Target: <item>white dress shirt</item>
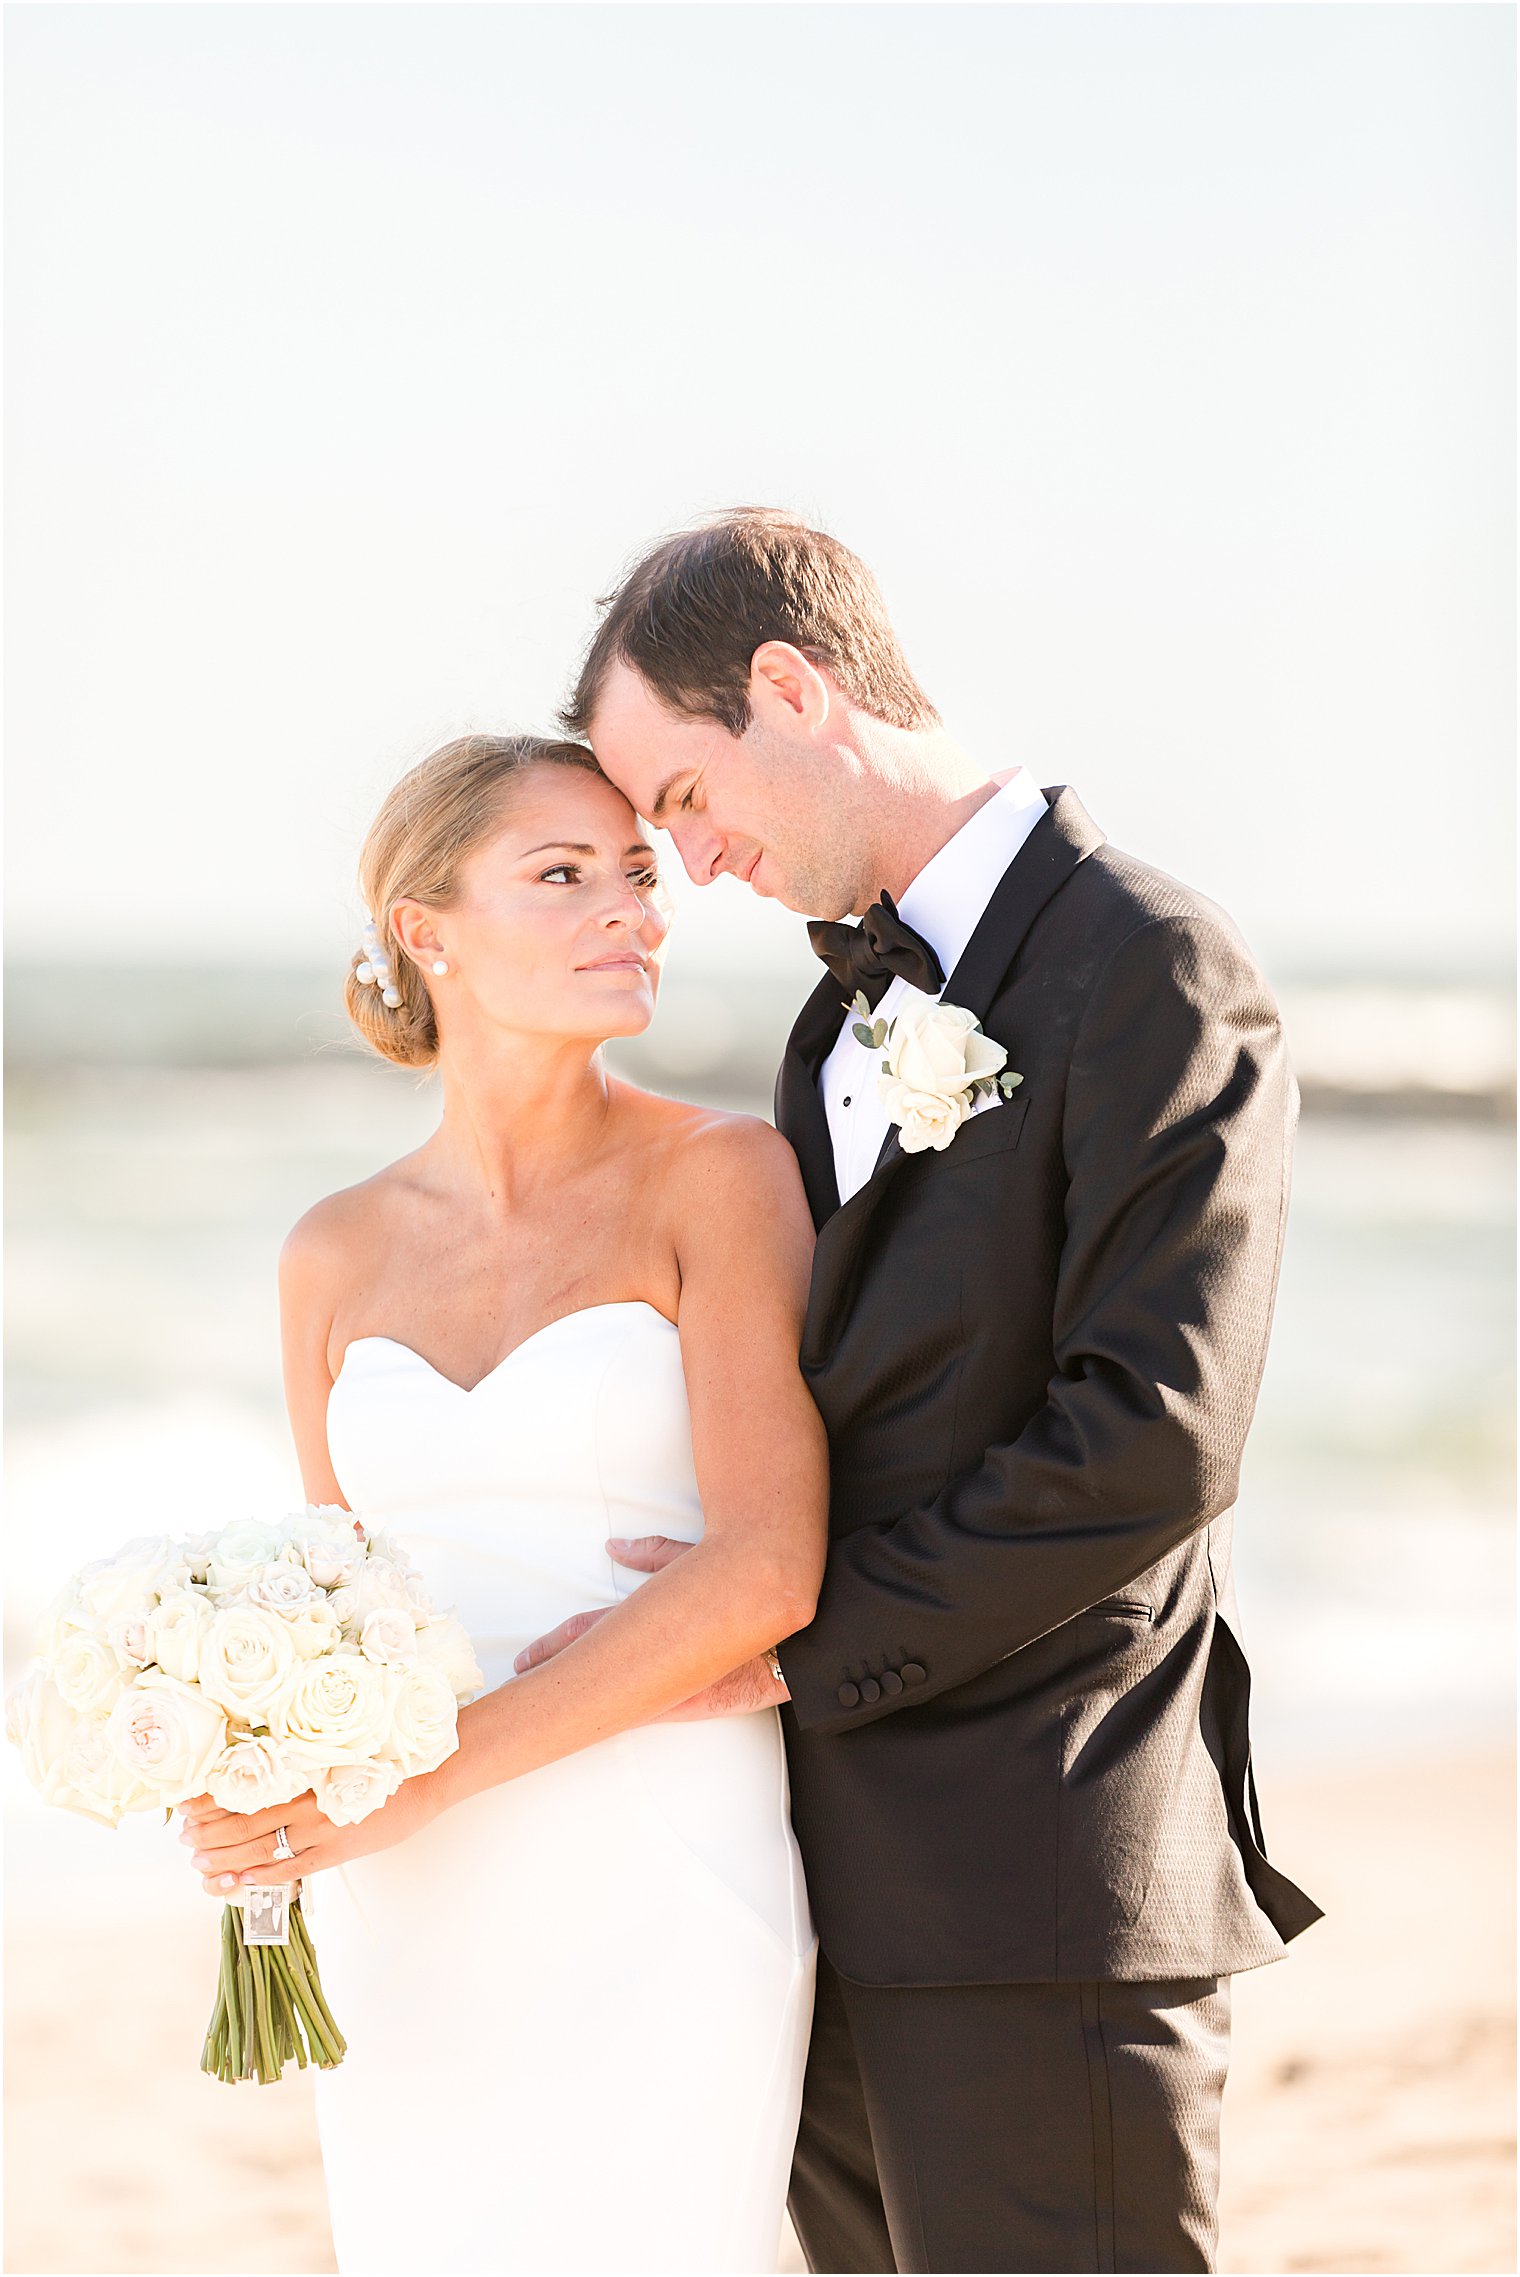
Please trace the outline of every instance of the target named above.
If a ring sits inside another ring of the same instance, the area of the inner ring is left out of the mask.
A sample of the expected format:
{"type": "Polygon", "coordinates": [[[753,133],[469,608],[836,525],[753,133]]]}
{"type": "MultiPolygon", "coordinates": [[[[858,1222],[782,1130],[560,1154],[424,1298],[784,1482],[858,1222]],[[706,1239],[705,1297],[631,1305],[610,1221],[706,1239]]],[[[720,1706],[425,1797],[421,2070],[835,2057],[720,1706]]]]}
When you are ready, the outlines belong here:
{"type": "MultiPolygon", "coordinates": [[[[1041,791],[1024,767],[993,778],[1001,787],[920,870],[897,904],[900,917],[931,944],[948,979],[965,950],[1002,877],[1048,805],[1041,791]]],[[[841,1203],[847,1200],[869,1180],[890,1126],[876,1086],[883,1053],[862,1045],[851,1033],[855,1014],[848,1014],[818,1078],[830,1133],[841,1203]]],[[[908,993],[909,983],[894,976],[876,1007],[875,1017],[890,1021],[908,993]]]]}

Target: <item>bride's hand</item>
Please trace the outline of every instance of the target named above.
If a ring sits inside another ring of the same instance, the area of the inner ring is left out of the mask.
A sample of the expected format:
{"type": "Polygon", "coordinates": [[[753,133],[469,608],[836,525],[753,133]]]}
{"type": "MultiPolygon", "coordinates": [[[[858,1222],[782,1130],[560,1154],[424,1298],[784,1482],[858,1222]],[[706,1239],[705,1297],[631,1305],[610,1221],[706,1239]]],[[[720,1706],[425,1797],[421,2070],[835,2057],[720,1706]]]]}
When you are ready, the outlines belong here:
{"type": "Polygon", "coordinates": [[[318,1810],[314,1794],[310,1791],[285,1804],[252,1814],[230,1813],[219,1808],[208,1794],[182,1805],[185,1827],[180,1839],[192,1852],[191,1864],[201,1874],[204,1891],[225,1900],[241,1884],[294,1883],[311,1874],[394,1845],[420,1830],[443,1807],[428,1774],[405,1781],[388,1801],[355,1826],[336,1826],[318,1810]],[[274,1848],[277,1830],[283,1825],[292,1857],[276,1858],[274,1848]]]}

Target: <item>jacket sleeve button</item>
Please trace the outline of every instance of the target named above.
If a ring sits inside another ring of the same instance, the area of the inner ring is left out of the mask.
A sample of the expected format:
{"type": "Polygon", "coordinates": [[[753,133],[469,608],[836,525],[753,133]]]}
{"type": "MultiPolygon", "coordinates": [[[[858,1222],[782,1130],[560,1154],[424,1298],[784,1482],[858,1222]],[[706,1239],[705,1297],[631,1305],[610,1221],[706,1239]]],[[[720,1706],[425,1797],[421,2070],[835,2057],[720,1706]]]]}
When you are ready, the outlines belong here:
{"type": "Polygon", "coordinates": [[[896,1696],[904,1690],[903,1678],[897,1671],[889,1669],[884,1671],[880,1679],[880,1690],[888,1696],[896,1696]]]}
{"type": "Polygon", "coordinates": [[[853,1683],[847,1682],[839,1686],[837,1695],[840,1705],[849,1709],[859,1703],[860,1697],[860,1691],[853,1683]]]}
{"type": "Polygon", "coordinates": [[[861,1701],[871,1705],[881,1697],[881,1687],[874,1679],[866,1678],[861,1684],[859,1689],[861,1701]]]}
{"type": "Polygon", "coordinates": [[[926,1671],[923,1665],[916,1662],[908,1662],[903,1667],[901,1673],[904,1684],[911,1686],[921,1684],[926,1679],[926,1671]]]}

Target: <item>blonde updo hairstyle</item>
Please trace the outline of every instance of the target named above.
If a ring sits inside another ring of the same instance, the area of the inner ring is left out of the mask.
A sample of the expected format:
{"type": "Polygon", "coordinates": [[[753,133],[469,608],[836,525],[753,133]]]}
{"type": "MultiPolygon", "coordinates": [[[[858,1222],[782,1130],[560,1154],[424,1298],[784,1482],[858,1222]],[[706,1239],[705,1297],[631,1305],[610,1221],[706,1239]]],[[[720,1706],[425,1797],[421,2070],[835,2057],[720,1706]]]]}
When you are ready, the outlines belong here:
{"type": "Polygon", "coordinates": [[[516,782],[528,769],[543,766],[574,767],[606,779],[590,750],[579,744],[527,735],[497,736],[474,734],[449,742],[416,765],[388,794],[365,840],[359,863],[359,877],[366,907],[387,958],[398,1005],[386,1005],[382,987],[357,978],[366,953],[357,951],[344,996],[349,1017],[364,1042],[386,1059],[413,1068],[429,1068],[437,1059],[438,1037],[431,996],[422,972],[401,946],[390,921],[397,903],[411,899],[437,909],[449,907],[465,860],[498,831],[516,782]]]}

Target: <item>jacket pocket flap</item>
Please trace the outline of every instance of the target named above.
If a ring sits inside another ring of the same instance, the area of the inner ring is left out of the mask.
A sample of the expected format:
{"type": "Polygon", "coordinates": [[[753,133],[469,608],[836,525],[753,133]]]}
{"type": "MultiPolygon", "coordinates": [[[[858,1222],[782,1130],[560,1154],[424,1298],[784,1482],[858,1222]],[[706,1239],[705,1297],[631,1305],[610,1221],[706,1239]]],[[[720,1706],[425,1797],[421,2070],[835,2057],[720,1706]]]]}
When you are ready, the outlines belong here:
{"type": "Polygon", "coordinates": [[[991,1153],[1008,1150],[1017,1144],[1028,1105],[1027,1097],[1017,1095],[972,1116],[958,1131],[948,1147],[938,1159],[945,1168],[991,1153]]]}

